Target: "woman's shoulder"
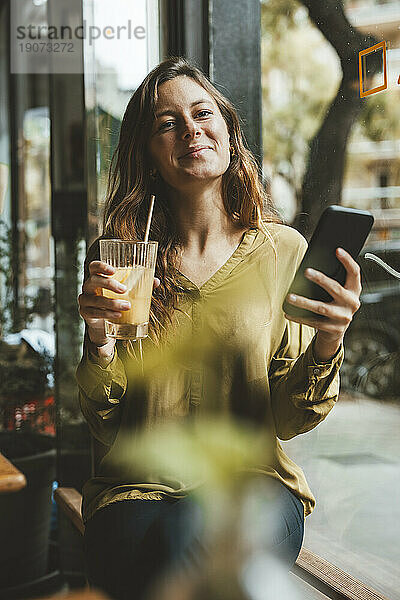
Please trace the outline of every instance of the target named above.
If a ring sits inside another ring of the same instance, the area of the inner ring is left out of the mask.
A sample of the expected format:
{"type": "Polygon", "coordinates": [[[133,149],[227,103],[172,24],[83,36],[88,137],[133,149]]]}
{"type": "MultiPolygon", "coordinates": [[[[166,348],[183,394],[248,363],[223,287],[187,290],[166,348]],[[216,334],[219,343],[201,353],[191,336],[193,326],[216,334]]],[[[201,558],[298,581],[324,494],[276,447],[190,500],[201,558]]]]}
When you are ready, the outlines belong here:
{"type": "Polygon", "coordinates": [[[263,232],[265,236],[270,243],[273,242],[277,250],[281,252],[297,253],[304,252],[307,248],[308,245],[306,240],[302,234],[292,226],[283,223],[263,221],[263,225],[269,235],[263,232]]]}

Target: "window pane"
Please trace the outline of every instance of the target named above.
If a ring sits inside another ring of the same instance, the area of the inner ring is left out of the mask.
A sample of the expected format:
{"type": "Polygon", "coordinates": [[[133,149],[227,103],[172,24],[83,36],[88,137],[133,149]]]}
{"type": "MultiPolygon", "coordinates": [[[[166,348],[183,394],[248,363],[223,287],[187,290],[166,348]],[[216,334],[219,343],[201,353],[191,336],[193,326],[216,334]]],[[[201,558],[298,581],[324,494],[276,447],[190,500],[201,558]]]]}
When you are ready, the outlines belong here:
{"type": "Polygon", "coordinates": [[[23,188],[25,192],[25,229],[26,239],[25,244],[26,266],[26,291],[32,312],[29,323],[29,327],[42,329],[53,334],[54,322],[51,301],[53,294],[53,275],[54,271],[50,222],[50,177],[49,173],[50,159],[49,153],[50,147],[50,122],[48,106],[38,106],[24,111],[23,124],[22,128],[24,148],[24,179],[23,188]]]}
{"type": "MultiPolygon", "coordinates": [[[[41,75],[10,75],[7,44],[8,17],[4,2],[0,17],[0,97],[0,217],[6,223],[1,226],[1,293],[7,308],[2,314],[2,338],[0,344],[0,370],[2,374],[0,385],[0,428],[33,431],[38,433],[55,434],[53,357],[55,350],[53,305],[54,285],[53,243],[50,224],[50,130],[48,77],[41,75]],[[9,160],[10,147],[15,149],[15,160],[9,160]],[[13,123],[8,122],[7,114],[13,114],[13,123]]],[[[25,2],[28,11],[32,2],[25,2]]]]}
{"type": "MultiPolygon", "coordinates": [[[[315,510],[306,521],[305,546],[392,599],[399,599],[400,527],[399,491],[400,415],[398,361],[400,343],[400,282],[376,263],[362,257],[367,250],[400,271],[400,110],[397,81],[400,73],[400,6],[398,2],[366,0],[344,2],[345,16],[365,39],[365,49],[385,39],[387,47],[387,89],[360,99],[358,79],[351,81],[356,91],[353,101],[344,101],[340,89],[343,74],[335,43],[343,32],[330,28],[331,44],[309,16],[302,2],[266,0],[262,3],[262,65],[264,170],[273,199],[285,221],[297,225],[301,211],[320,213],[328,197],[346,206],[372,210],[375,216],[375,226],[359,259],[363,281],[362,304],[345,337],[345,362],[342,368],[342,389],[339,401],[323,423],[307,434],[282,443],[285,451],[302,467],[317,501],[315,510]],[[312,196],[310,185],[319,186],[320,199],[304,205],[312,196]],[[311,165],[318,165],[311,182],[304,186],[311,165]],[[325,137],[320,136],[310,156],[310,144],[321,130],[325,137]],[[334,154],[341,133],[342,147],[334,154]],[[337,164],[345,152],[342,170],[337,164]]],[[[368,62],[367,90],[382,84],[382,66],[368,62]]],[[[329,11],[330,2],[323,2],[320,12],[329,11]]],[[[358,50],[354,50],[354,65],[358,65],[358,50]]]]}
{"type": "Polygon", "coordinates": [[[9,269],[9,248],[11,217],[10,192],[10,151],[8,105],[8,95],[9,91],[8,84],[7,45],[7,12],[4,4],[0,9],[0,336],[10,331],[12,315],[11,313],[12,293],[9,269]]]}
{"type": "Polygon", "coordinates": [[[111,3],[107,0],[99,0],[93,3],[84,0],[84,19],[103,30],[109,26],[115,34],[114,39],[108,39],[102,36],[90,43],[85,39],[85,68],[86,106],[88,113],[89,191],[89,236],[92,240],[101,232],[101,216],[106,194],[108,172],[112,156],[117,144],[122,117],[130,97],[149,71],[159,62],[160,51],[159,46],[159,0],[135,0],[135,9],[124,0],[117,0],[111,3]]]}

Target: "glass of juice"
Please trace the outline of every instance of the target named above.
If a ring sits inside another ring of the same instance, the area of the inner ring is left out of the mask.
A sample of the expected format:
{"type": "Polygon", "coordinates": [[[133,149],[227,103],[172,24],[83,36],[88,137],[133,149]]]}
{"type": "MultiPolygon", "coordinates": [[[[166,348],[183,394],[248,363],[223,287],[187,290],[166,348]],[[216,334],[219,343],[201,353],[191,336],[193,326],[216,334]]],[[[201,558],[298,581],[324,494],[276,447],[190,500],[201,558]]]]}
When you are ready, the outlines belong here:
{"type": "Polygon", "coordinates": [[[102,288],[102,295],[108,298],[130,301],[131,309],[122,311],[122,316],[118,318],[105,320],[105,331],[107,336],[119,339],[138,339],[147,337],[151,299],[152,294],[158,242],[152,241],[145,242],[114,239],[100,240],[100,260],[109,264],[117,269],[110,277],[127,286],[127,291],[123,294],[102,288]]]}

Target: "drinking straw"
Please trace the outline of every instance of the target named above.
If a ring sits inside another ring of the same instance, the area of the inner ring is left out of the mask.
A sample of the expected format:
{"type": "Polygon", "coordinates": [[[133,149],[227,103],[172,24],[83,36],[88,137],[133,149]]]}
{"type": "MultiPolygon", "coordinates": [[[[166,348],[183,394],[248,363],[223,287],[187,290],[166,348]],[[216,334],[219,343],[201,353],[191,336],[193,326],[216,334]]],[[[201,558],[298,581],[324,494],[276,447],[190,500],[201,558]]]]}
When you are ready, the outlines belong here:
{"type": "MultiPolygon", "coordinates": [[[[148,242],[148,240],[150,228],[152,217],[155,199],[155,195],[152,194],[151,197],[150,206],[147,221],[145,233],[144,238],[144,242],[148,242]]],[[[143,365],[142,341],[142,340],[143,339],[139,338],[139,347],[141,360],[142,374],[144,376],[143,365]]]]}
{"type": "Polygon", "coordinates": [[[148,239],[151,222],[154,205],[155,197],[154,195],[151,195],[150,207],[149,210],[146,227],[144,239],[144,242],[148,242],[148,239]]]}

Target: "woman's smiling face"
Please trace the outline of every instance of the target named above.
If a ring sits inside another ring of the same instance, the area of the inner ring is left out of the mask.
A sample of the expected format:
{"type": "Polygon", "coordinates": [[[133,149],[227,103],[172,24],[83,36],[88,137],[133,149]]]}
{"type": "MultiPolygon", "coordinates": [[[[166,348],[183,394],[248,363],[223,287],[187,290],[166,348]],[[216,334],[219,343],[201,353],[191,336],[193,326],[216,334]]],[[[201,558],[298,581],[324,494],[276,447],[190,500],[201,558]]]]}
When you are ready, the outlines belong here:
{"type": "Polygon", "coordinates": [[[228,128],[214,99],[204,88],[188,76],[179,76],[159,86],[156,107],[156,118],[153,124],[149,145],[149,150],[153,165],[161,175],[165,182],[175,189],[183,189],[200,180],[209,181],[221,177],[230,164],[229,137],[228,128]],[[197,152],[188,154],[193,147],[206,148],[197,152]]]}

